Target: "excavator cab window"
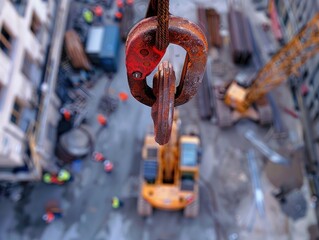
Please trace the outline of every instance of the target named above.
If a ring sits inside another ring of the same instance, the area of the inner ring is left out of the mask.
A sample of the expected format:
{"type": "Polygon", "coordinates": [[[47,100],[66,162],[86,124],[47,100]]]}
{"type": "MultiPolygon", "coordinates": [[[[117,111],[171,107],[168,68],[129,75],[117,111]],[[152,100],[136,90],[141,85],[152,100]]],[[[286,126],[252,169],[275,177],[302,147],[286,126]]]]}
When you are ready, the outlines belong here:
{"type": "Polygon", "coordinates": [[[156,159],[158,154],[158,149],[156,148],[148,148],[147,151],[147,158],[151,158],[156,159]]]}
{"type": "Polygon", "coordinates": [[[181,149],[181,165],[184,166],[196,166],[197,164],[198,151],[198,147],[196,144],[190,143],[183,143],[181,149]]]}

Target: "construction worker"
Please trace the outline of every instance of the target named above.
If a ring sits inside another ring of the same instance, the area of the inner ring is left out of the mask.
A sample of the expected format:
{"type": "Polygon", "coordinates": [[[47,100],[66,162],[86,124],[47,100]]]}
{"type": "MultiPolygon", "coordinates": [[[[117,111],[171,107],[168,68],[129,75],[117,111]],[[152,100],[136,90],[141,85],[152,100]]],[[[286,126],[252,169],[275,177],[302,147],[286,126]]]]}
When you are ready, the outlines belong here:
{"type": "Polygon", "coordinates": [[[58,180],[58,178],[57,174],[51,174],[51,183],[53,184],[62,185],[65,183],[63,182],[58,180]]]}
{"type": "Polygon", "coordinates": [[[122,20],[123,14],[119,11],[118,10],[115,14],[115,21],[120,22],[122,20]]]}
{"type": "Polygon", "coordinates": [[[103,12],[103,8],[99,5],[97,5],[94,9],[94,13],[100,23],[102,23],[103,12]]]}
{"type": "Polygon", "coordinates": [[[97,5],[94,9],[94,13],[97,17],[101,17],[103,14],[103,8],[99,5],[97,5]]]}
{"type": "Polygon", "coordinates": [[[71,180],[71,176],[70,172],[64,169],[61,169],[58,174],[57,179],[58,181],[63,182],[67,182],[71,180]]]}
{"type": "Polygon", "coordinates": [[[124,7],[124,3],[123,0],[118,0],[116,1],[117,5],[118,8],[123,8],[124,7]]]}
{"type": "MultiPolygon", "coordinates": [[[[66,182],[65,181],[61,181],[56,173],[45,173],[43,176],[43,182],[47,183],[48,184],[54,184],[61,185],[66,182]]],[[[62,173],[63,176],[61,177],[67,179],[67,175],[62,173]]]]}
{"type": "Polygon", "coordinates": [[[107,121],[106,117],[102,114],[98,114],[97,118],[98,122],[102,127],[106,127],[107,125],[107,121]]]}
{"type": "Polygon", "coordinates": [[[70,121],[72,117],[72,115],[70,111],[68,109],[62,108],[60,111],[63,116],[63,117],[66,121],[70,121]]]}
{"type": "Polygon", "coordinates": [[[117,197],[116,196],[112,198],[112,208],[114,209],[118,209],[123,206],[123,202],[117,197]]]}
{"type": "Polygon", "coordinates": [[[120,92],[118,95],[120,100],[123,102],[126,102],[128,99],[128,94],[124,92],[120,92]]]}
{"type": "Polygon", "coordinates": [[[48,224],[54,221],[55,217],[55,216],[53,212],[45,212],[47,213],[43,215],[42,218],[47,224],[48,224]]]}
{"type": "Polygon", "coordinates": [[[92,24],[93,20],[93,16],[94,18],[92,11],[88,10],[90,9],[85,9],[83,12],[83,17],[84,19],[88,24],[92,24]]]}
{"type": "Polygon", "coordinates": [[[63,214],[62,213],[62,209],[60,207],[58,202],[53,200],[54,201],[49,201],[46,205],[46,212],[42,217],[43,220],[47,222],[45,223],[50,223],[54,221],[56,219],[62,218],[63,214]]]}
{"type": "Polygon", "coordinates": [[[46,172],[43,176],[43,181],[48,184],[51,184],[52,182],[51,174],[47,173],[46,172]]]}
{"type": "Polygon", "coordinates": [[[94,152],[93,155],[93,159],[98,162],[101,162],[105,160],[105,159],[104,155],[100,152],[94,152]]]}
{"type": "Polygon", "coordinates": [[[104,163],[104,169],[106,173],[111,173],[113,169],[113,165],[114,166],[112,162],[108,160],[105,160],[104,163]]]}

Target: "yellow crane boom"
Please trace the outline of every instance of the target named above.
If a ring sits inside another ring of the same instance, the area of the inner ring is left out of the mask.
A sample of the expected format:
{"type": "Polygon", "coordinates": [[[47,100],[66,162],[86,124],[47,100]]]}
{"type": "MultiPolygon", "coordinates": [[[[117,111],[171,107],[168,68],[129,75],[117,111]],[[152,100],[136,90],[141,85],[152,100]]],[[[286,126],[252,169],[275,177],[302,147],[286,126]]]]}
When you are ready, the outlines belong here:
{"type": "Polygon", "coordinates": [[[273,56],[271,60],[257,73],[256,77],[251,86],[246,89],[240,86],[236,82],[232,82],[225,92],[225,103],[229,106],[240,112],[244,112],[254,103],[260,99],[266,94],[292,76],[298,76],[300,68],[307,61],[317,54],[319,47],[319,13],[313,17],[291,41],[273,56]]]}

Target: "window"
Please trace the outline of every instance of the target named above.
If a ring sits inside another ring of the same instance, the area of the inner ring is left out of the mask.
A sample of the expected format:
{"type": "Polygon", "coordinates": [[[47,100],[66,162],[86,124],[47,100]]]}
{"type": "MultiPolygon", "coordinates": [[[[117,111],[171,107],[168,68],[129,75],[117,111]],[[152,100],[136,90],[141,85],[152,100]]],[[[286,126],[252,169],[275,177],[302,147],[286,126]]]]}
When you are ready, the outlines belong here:
{"type": "Polygon", "coordinates": [[[21,70],[24,75],[29,79],[31,79],[32,75],[31,72],[32,74],[33,65],[34,67],[34,62],[32,58],[29,53],[25,51],[24,56],[23,64],[22,66],[22,70],[21,70]]]}
{"type": "Polygon", "coordinates": [[[32,57],[27,51],[25,51],[24,56],[23,63],[21,69],[21,71],[26,77],[28,79],[35,85],[33,86],[38,86],[39,82],[40,83],[42,71],[40,67],[40,64],[34,59],[32,57]]]}
{"type": "Polygon", "coordinates": [[[12,3],[18,13],[22,16],[24,16],[27,5],[27,0],[11,0],[12,3]]]}
{"type": "Polygon", "coordinates": [[[299,23],[303,22],[302,21],[302,16],[301,14],[298,18],[299,23]]]}
{"type": "Polygon", "coordinates": [[[21,119],[21,115],[23,108],[22,104],[16,99],[13,106],[11,117],[11,122],[17,125],[19,125],[21,119]]]}
{"type": "Polygon", "coordinates": [[[286,27],[287,26],[288,18],[288,14],[287,12],[283,18],[283,23],[286,27]]]}
{"type": "Polygon", "coordinates": [[[10,142],[8,137],[7,136],[3,136],[2,143],[2,154],[5,155],[9,154],[10,148],[10,142]]]}
{"type": "Polygon", "coordinates": [[[41,24],[40,20],[34,12],[33,11],[32,18],[30,28],[30,29],[33,33],[38,39],[40,38],[41,30],[41,24]]]}
{"type": "Polygon", "coordinates": [[[198,149],[196,144],[188,143],[183,143],[181,149],[181,164],[184,166],[195,166],[197,163],[198,149]]]}
{"type": "Polygon", "coordinates": [[[30,117],[33,114],[32,109],[28,108],[27,108],[23,105],[19,99],[16,99],[13,106],[11,117],[11,122],[18,126],[22,131],[26,133],[28,130],[30,122],[30,117]]]}
{"type": "Polygon", "coordinates": [[[13,43],[13,38],[11,33],[10,35],[10,31],[5,27],[7,26],[3,25],[1,30],[0,37],[0,49],[9,56],[11,55],[13,43]]]}

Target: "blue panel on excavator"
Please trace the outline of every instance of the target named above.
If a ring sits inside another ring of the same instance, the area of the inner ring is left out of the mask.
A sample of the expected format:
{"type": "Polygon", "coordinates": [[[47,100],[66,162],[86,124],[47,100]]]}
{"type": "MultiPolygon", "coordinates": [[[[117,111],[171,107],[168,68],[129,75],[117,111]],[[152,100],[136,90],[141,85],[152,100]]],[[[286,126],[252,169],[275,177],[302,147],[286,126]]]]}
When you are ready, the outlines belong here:
{"type": "Polygon", "coordinates": [[[158,164],[156,160],[144,160],[143,170],[144,174],[144,179],[148,182],[155,182],[157,176],[158,164]]]}

